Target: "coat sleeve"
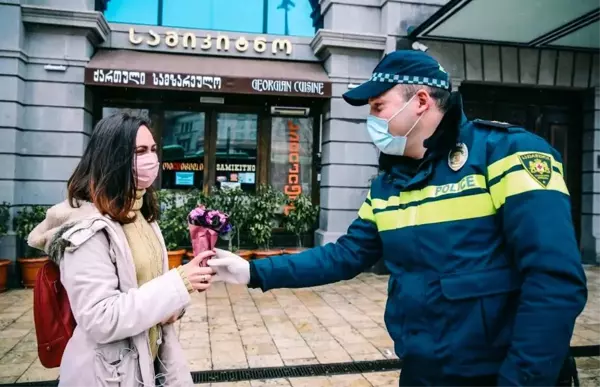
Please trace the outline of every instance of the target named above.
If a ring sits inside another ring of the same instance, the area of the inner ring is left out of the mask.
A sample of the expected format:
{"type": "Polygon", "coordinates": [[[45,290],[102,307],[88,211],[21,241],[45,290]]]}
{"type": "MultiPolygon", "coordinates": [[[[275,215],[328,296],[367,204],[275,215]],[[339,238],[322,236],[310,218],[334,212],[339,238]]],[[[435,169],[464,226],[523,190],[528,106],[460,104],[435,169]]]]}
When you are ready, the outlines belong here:
{"type": "Polygon", "coordinates": [[[587,298],[586,280],[573,226],[569,195],[565,182],[561,157],[546,141],[526,131],[516,129],[508,133],[502,133],[502,139],[490,147],[487,172],[489,189],[501,223],[508,253],[513,259],[522,279],[521,291],[510,348],[499,372],[498,386],[548,386],[555,385],[560,369],[568,353],[576,319],[583,309],[587,298]]]}
{"type": "Polygon", "coordinates": [[[103,232],[98,232],[75,249],[66,251],[60,265],[62,281],[68,295],[72,311],[79,328],[83,329],[97,343],[104,344],[120,340],[140,334],[177,313],[189,303],[190,296],[178,272],[174,269],[144,284],[138,288],[130,289],[127,293],[119,291],[119,280],[116,267],[111,258],[108,240],[103,232]]]}
{"type": "Polygon", "coordinates": [[[382,249],[381,240],[375,222],[369,194],[367,198],[360,208],[358,216],[349,227],[346,234],[333,243],[311,249],[295,255],[284,255],[250,262],[251,277],[249,287],[258,287],[265,291],[277,288],[298,288],[316,286],[353,278],[376,263],[382,257],[382,249]]]}

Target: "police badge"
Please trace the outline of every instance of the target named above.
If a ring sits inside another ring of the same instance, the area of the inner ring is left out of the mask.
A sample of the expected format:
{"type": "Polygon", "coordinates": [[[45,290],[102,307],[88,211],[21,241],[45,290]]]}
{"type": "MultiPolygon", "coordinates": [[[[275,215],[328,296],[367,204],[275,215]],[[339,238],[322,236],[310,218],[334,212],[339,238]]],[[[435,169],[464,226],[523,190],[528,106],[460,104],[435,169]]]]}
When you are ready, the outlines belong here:
{"type": "Polygon", "coordinates": [[[468,156],[468,150],[467,146],[463,143],[457,143],[455,147],[449,152],[448,159],[448,164],[451,169],[456,172],[462,168],[465,164],[467,160],[468,156]]]}

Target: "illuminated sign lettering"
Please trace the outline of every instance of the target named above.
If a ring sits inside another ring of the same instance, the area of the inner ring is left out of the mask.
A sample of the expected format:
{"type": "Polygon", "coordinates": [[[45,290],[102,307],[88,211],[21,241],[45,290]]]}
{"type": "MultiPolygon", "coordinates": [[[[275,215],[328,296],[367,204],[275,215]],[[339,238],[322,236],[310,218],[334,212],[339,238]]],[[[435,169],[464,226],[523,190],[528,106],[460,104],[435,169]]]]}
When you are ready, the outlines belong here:
{"type": "Polygon", "coordinates": [[[197,163],[177,162],[162,162],[162,170],[167,171],[203,171],[204,167],[203,163],[197,163]]]}
{"type": "MultiPolygon", "coordinates": [[[[233,40],[226,34],[218,34],[213,37],[210,33],[203,36],[198,36],[192,32],[185,32],[181,34],[176,31],[170,30],[165,32],[164,37],[150,28],[145,36],[138,34],[132,26],[129,30],[129,43],[136,46],[140,45],[143,43],[150,47],[157,47],[163,42],[169,48],[173,49],[180,46],[187,50],[196,50],[198,46],[200,50],[208,52],[215,48],[219,52],[223,51],[228,52],[233,41],[233,46],[237,52],[244,53],[251,47],[254,52],[261,53],[266,52],[269,44],[265,37],[255,37],[251,43],[245,36],[241,36],[237,39],[233,40]]],[[[280,52],[284,53],[288,56],[292,54],[293,46],[291,42],[287,39],[274,39],[271,43],[271,50],[272,55],[276,55],[280,52]]]]}
{"type": "MultiPolygon", "coordinates": [[[[302,187],[300,177],[300,137],[298,132],[301,126],[295,124],[292,120],[288,120],[287,124],[288,132],[288,150],[289,148],[288,157],[289,167],[287,177],[287,183],[284,187],[284,193],[291,200],[296,199],[302,192],[302,187]]],[[[293,207],[292,205],[286,205],[283,212],[287,215],[293,207]]]]}

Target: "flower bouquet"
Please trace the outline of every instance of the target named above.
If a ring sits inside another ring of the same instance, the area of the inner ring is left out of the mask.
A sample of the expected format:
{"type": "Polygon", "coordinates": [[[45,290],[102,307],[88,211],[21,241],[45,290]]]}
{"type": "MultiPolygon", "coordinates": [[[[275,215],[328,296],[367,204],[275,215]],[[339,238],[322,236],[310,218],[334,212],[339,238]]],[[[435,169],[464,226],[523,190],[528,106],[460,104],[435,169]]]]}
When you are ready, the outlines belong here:
{"type": "MultiPolygon", "coordinates": [[[[232,230],[232,226],[229,220],[228,215],[217,210],[208,209],[203,206],[199,206],[191,211],[188,216],[188,226],[190,233],[194,256],[198,256],[201,252],[214,249],[219,236],[224,239],[228,239],[232,230]]],[[[201,266],[207,266],[207,259],[202,261],[201,266]]]]}

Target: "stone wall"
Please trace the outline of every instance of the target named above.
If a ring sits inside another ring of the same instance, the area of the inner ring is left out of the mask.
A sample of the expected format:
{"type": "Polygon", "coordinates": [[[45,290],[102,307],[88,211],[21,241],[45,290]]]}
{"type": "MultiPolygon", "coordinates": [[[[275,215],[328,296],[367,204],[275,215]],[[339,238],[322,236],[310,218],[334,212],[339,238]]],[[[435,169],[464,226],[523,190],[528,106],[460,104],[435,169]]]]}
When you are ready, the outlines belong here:
{"type": "MultiPolygon", "coordinates": [[[[103,16],[93,11],[94,1],[27,1],[22,4],[18,1],[0,0],[0,64],[0,160],[0,201],[11,202],[13,215],[26,205],[52,205],[64,199],[67,179],[80,158],[87,143],[92,127],[92,96],[83,83],[84,67],[94,53],[94,45],[106,38],[109,30],[103,16]]],[[[14,234],[10,234],[0,244],[0,256],[14,259],[17,254],[14,234]]]]}
{"type": "Polygon", "coordinates": [[[585,108],[584,119],[583,147],[582,151],[583,155],[582,180],[582,222],[581,227],[582,231],[581,244],[584,262],[600,264],[600,87],[597,82],[596,77],[596,86],[590,91],[585,108]]]}

